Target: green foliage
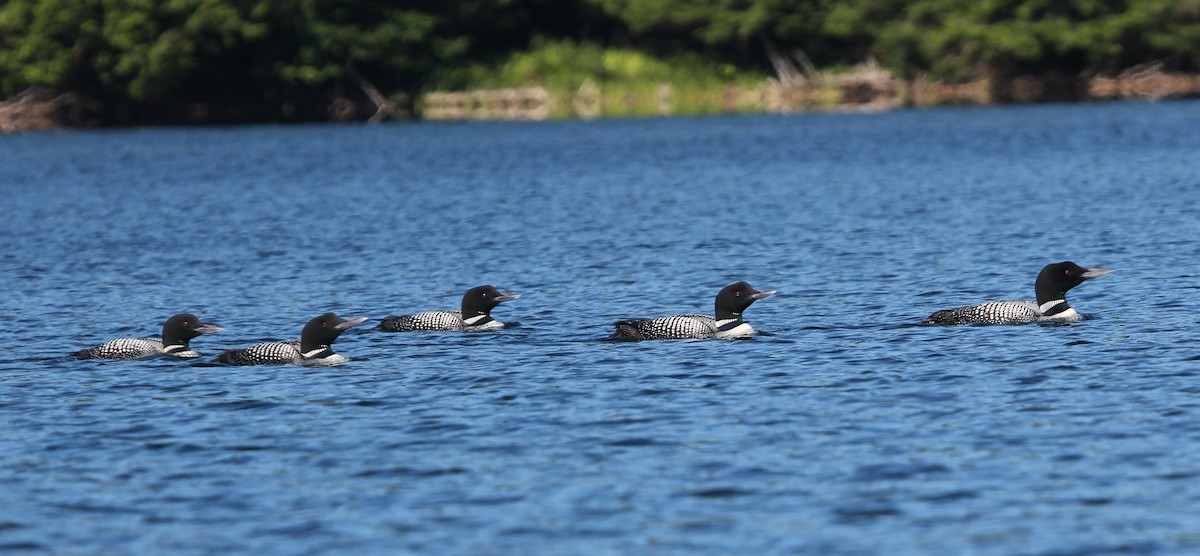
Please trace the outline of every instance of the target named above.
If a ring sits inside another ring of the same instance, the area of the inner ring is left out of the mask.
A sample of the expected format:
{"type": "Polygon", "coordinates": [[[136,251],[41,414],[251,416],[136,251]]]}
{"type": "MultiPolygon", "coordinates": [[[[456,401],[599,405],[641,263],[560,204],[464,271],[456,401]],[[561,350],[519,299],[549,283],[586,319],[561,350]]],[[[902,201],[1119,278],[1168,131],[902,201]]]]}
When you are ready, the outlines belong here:
{"type": "Polygon", "coordinates": [[[0,9],[0,91],[7,95],[31,85],[60,87],[69,82],[73,74],[82,70],[81,61],[74,51],[78,49],[87,49],[98,40],[99,30],[93,22],[97,12],[98,2],[77,2],[70,0],[11,0],[0,9]]]}
{"type": "MultiPolygon", "coordinates": [[[[733,84],[752,89],[765,78],[761,73],[742,71],[731,65],[686,52],[662,57],[631,49],[603,48],[593,43],[579,43],[569,40],[535,39],[528,50],[514,52],[502,59],[468,63],[439,69],[429,81],[431,90],[500,89],[537,85],[544,87],[556,98],[569,99],[585,87],[594,87],[599,99],[601,112],[607,115],[647,115],[659,113],[660,87],[669,86],[672,108],[681,113],[710,113],[728,109],[721,98],[723,90],[733,84]]],[[[562,116],[569,115],[570,106],[558,105],[556,114],[562,116]]]]}
{"type": "Polygon", "coordinates": [[[707,88],[735,82],[751,83],[761,80],[762,74],[739,71],[733,66],[712,61],[693,53],[680,53],[666,59],[631,49],[603,48],[593,43],[578,43],[569,40],[559,41],[535,39],[529,49],[512,53],[504,59],[468,63],[453,67],[442,68],[434,72],[429,82],[431,89],[500,88],[540,85],[554,91],[571,91],[589,80],[603,86],[624,86],[669,83],[691,87],[707,88]]]}
{"type": "Polygon", "coordinates": [[[878,41],[886,64],[906,74],[928,72],[936,76],[950,79],[989,76],[1010,77],[1017,74],[1061,73],[1071,75],[1087,71],[1111,71],[1159,59],[1171,59],[1179,70],[1192,71],[1200,69],[1200,58],[1196,58],[1194,38],[1200,30],[1200,9],[1190,9],[1195,0],[990,0],[975,2],[956,0],[918,0],[909,4],[898,17],[881,28],[878,41]]]}
{"type": "Polygon", "coordinates": [[[534,83],[565,90],[590,80],[607,87],[653,87],[668,81],[677,89],[712,90],[724,82],[758,79],[772,72],[766,52],[770,46],[787,56],[800,49],[819,67],[845,67],[875,56],[885,68],[903,76],[929,75],[950,80],[1047,74],[1070,75],[1117,71],[1152,61],[1180,71],[1200,71],[1200,0],[484,0],[387,2],[383,0],[7,0],[0,4],[0,99],[32,86],[45,86],[127,106],[298,98],[327,99],[348,87],[355,71],[389,94],[436,88],[500,87],[534,83]]]}

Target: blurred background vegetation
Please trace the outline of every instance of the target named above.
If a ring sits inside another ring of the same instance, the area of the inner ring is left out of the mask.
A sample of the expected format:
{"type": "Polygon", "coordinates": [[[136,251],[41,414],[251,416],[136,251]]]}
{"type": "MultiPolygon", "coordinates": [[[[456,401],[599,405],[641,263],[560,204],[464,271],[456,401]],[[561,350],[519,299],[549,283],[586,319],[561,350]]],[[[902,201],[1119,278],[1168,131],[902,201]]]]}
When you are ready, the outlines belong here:
{"type": "Polygon", "coordinates": [[[1200,72],[1200,0],[459,0],[8,0],[0,6],[0,100],[35,89],[72,97],[94,124],[185,123],[351,119],[421,115],[427,92],[540,87],[559,102],[551,115],[571,115],[571,105],[590,95],[601,114],[759,109],[742,98],[768,80],[786,84],[823,74],[849,71],[866,63],[901,83],[982,84],[981,101],[1081,99],[1087,96],[1087,79],[1149,67],[1179,75],[1200,72]],[[1024,99],[1010,85],[1023,79],[1040,85],[1024,99]],[[658,99],[645,108],[636,98],[658,99]]]}

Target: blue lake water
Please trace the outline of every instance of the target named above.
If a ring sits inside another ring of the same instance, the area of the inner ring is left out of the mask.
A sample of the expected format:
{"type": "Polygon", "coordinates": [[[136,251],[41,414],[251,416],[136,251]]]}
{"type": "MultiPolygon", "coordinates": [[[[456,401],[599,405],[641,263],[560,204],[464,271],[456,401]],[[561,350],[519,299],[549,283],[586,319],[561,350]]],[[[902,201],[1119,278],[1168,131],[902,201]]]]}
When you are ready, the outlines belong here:
{"type": "Polygon", "coordinates": [[[0,372],[0,552],[41,554],[257,553],[616,554],[1027,554],[1194,553],[1200,550],[1200,318],[1200,101],[905,111],[879,114],[723,117],[538,123],[491,123],[77,131],[0,137],[0,333],[7,351],[0,372]],[[1090,319],[1071,326],[918,326],[934,310],[990,300],[1033,298],[1033,278],[1044,264],[1065,260],[1117,271],[1072,290],[1070,302],[1090,319]],[[781,293],[752,305],[745,317],[766,334],[747,341],[600,342],[618,319],[711,311],[716,291],[737,279],[781,293]],[[211,366],[217,352],[265,340],[296,338],[305,321],[325,311],[373,319],[334,344],[351,361],[334,368],[211,366]],[[492,313],[517,327],[491,334],[387,334],[371,330],[385,315],[457,308],[462,291],[482,283],[523,295],[492,313]],[[76,361],[65,355],[114,337],[158,335],[163,319],[186,310],[227,329],[192,341],[202,360],[76,361]]]}

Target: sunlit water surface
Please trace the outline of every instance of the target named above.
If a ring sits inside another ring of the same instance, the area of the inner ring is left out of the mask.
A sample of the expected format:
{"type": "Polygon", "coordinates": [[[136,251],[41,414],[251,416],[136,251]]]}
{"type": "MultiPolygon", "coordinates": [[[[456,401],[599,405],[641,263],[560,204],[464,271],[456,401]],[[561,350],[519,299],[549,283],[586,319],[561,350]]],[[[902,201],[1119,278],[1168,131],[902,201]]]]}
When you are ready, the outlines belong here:
{"type": "Polygon", "coordinates": [[[1200,349],[1196,343],[1200,238],[1200,102],[1173,102],[816,115],[559,122],[91,131],[0,136],[0,315],[6,355],[0,373],[0,551],[4,553],[687,554],[1031,554],[1196,553],[1200,548],[1200,349]],[[1044,264],[1064,260],[1117,270],[1071,291],[1070,301],[1090,319],[1070,326],[931,327],[917,324],[933,310],[988,300],[1032,298],[1033,277],[1044,264]],[[715,291],[737,279],[781,293],[753,305],[745,316],[766,335],[747,341],[600,342],[616,319],[711,311],[715,291]],[[307,319],[327,311],[373,319],[334,345],[352,361],[334,368],[212,366],[212,355],[263,340],[295,338],[307,319]],[[371,329],[384,315],[457,308],[462,291],[482,283],[523,295],[493,314],[517,326],[492,334],[385,334],[371,329]],[[202,360],[76,361],[65,355],[114,337],[156,335],[167,316],[187,310],[228,330],[192,341],[202,360]]]}

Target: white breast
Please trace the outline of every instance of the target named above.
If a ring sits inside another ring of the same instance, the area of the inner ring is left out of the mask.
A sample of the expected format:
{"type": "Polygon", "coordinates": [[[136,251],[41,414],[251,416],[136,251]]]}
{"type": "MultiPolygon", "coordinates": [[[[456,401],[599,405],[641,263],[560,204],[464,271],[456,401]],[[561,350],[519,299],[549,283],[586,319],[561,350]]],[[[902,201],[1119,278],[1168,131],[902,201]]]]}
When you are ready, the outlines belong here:
{"type": "Polygon", "coordinates": [[[1082,316],[1073,308],[1068,308],[1068,309],[1059,313],[1049,316],[1043,316],[1041,320],[1063,322],[1073,322],[1082,320],[1082,316]]]}
{"type": "Polygon", "coordinates": [[[336,353],[327,357],[316,359],[306,359],[301,362],[302,365],[316,367],[331,366],[343,363],[349,360],[348,358],[336,353]]]}
{"type": "Polygon", "coordinates": [[[504,324],[498,321],[492,319],[487,315],[477,315],[463,320],[464,330],[469,331],[489,331],[504,329],[504,324]]]}
{"type": "MultiPolygon", "coordinates": [[[[715,337],[721,339],[733,339],[742,338],[754,335],[756,332],[754,328],[747,322],[743,322],[735,327],[728,330],[720,331],[716,333],[715,337]]],[[[716,326],[720,327],[725,321],[718,321],[716,326]]]]}

